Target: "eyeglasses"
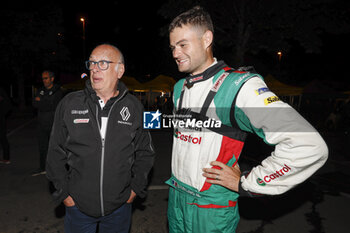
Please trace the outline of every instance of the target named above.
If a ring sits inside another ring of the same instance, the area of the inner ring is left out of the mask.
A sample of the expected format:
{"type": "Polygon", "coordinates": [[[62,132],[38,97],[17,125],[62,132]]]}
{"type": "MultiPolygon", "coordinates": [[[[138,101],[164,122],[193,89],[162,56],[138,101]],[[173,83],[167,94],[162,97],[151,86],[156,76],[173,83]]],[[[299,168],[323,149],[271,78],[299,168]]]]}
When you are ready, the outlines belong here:
{"type": "MultiPolygon", "coordinates": [[[[91,61],[89,60],[85,62],[86,67],[88,70],[92,70],[95,64],[96,65],[97,63],[97,67],[101,70],[107,70],[109,68],[109,64],[112,63],[116,63],[114,62],[105,60],[95,61],[91,61]]],[[[119,65],[122,62],[118,62],[119,65]]]]}

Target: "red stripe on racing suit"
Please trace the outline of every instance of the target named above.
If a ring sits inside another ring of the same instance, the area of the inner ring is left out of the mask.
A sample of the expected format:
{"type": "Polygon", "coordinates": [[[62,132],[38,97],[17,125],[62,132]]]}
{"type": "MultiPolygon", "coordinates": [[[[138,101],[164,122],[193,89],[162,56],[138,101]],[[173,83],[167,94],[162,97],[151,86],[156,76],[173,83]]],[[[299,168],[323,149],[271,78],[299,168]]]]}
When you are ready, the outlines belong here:
{"type": "MultiPolygon", "coordinates": [[[[224,136],[223,135],[220,151],[216,161],[223,162],[221,163],[227,164],[232,158],[234,155],[236,160],[232,166],[233,168],[237,162],[244,145],[244,142],[237,140],[224,136]]],[[[207,182],[205,182],[201,190],[200,191],[202,192],[209,189],[210,188],[212,184],[207,182]]],[[[216,166],[214,166],[211,168],[220,169],[220,167],[216,166]]]]}
{"type": "Polygon", "coordinates": [[[195,205],[200,208],[220,208],[235,207],[237,203],[237,201],[233,201],[229,200],[229,204],[227,206],[223,206],[214,204],[200,205],[196,203],[186,203],[190,205],[195,205]]]}

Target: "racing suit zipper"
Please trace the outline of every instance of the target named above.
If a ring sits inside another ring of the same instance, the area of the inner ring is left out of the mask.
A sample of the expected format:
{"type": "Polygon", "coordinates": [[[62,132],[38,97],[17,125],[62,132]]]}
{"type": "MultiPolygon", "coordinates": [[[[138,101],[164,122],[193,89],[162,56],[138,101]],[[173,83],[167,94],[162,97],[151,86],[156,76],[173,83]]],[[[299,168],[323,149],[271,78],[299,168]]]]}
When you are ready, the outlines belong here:
{"type": "MultiPolygon", "coordinates": [[[[100,192],[101,212],[101,216],[105,216],[104,209],[103,187],[104,171],[104,166],[105,148],[105,140],[107,133],[109,117],[110,117],[110,114],[115,104],[125,95],[127,91],[125,90],[119,98],[115,100],[115,101],[112,105],[108,113],[107,121],[106,122],[106,126],[105,135],[102,136],[101,133],[100,134],[102,148],[101,153],[101,160],[100,179],[100,192]]],[[[98,105],[96,105],[96,118],[99,129],[100,132],[101,126],[100,126],[98,118],[98,105]]]]}

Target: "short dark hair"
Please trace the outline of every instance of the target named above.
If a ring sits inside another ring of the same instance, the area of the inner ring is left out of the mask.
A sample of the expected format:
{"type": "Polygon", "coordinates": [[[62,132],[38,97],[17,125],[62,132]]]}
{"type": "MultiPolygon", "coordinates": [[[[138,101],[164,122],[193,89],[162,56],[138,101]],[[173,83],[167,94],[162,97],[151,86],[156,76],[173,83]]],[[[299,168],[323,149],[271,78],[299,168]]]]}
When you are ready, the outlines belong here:
{"type": "Polygon", "coordinates": [[[49,70],[45,70],[41,73],[43,74],[44,73],[48,73],[50,78],[55,78],[55,73],[53,71],[49,70]]]}
{"type": "Polygon", "coordinates": [[[212,21],[210,16],[208,12],[206,12],[203,8],[199,6],[196,6],[187,11],[182,13],[175,18],[173,20],[169,26],[168,31],[171,32],[176,28],[178,27],[182,27],[184,25],[190,24],[190,25],[204,29],[204,31],[209,30],[213,32],[214,34],[214,29],[212,21]]]}

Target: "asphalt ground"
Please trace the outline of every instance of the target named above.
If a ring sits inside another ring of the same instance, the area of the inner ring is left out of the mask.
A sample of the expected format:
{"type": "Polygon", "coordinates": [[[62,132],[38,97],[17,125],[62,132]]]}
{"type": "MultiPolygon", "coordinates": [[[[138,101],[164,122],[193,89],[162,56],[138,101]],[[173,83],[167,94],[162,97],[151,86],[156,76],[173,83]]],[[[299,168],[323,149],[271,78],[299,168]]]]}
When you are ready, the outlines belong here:
{"type": "MultiPolygon", "coordinates": [[[[336,133],[323,135],[330,149],[329,159],[324,167],[308,180],[286,194],[272,197],[264,197],[256,199],[246,198],[240,198],[239,204],[241,219],[236,233],[327,233],[349,233],[350,224],[348,211],[350,207],[350,156],[345,149],[349,143],[348,138],[338,132],[336,133]]],[[[63,232],[64,207],[53,203],[50,193],[50,184],[44,175],[32,177],[31,172],[37,168],[39,159],[36,134],[36,120],[30,111],[25,115],[14,115],[9,120],[8,136],[11,147],[11,165],[0,165],[0,233],[53,233],[63,232]]],[[[151,132],[157,155],[151,176],[148,196],[144,200],[137,199],[133,205],[133,212],[131,233],[166,233],[168,229],[166,215],[168,190],[164,182],[170,175],[170,168],[172,137],[171,131],[155,131],[151,132]]],[[[267,147],[254,137],[249,137],[240,160],[243,166],[250,166],[258,163],[263,157],[256,156],[268,153],[272,148],[267,147]]]]}

